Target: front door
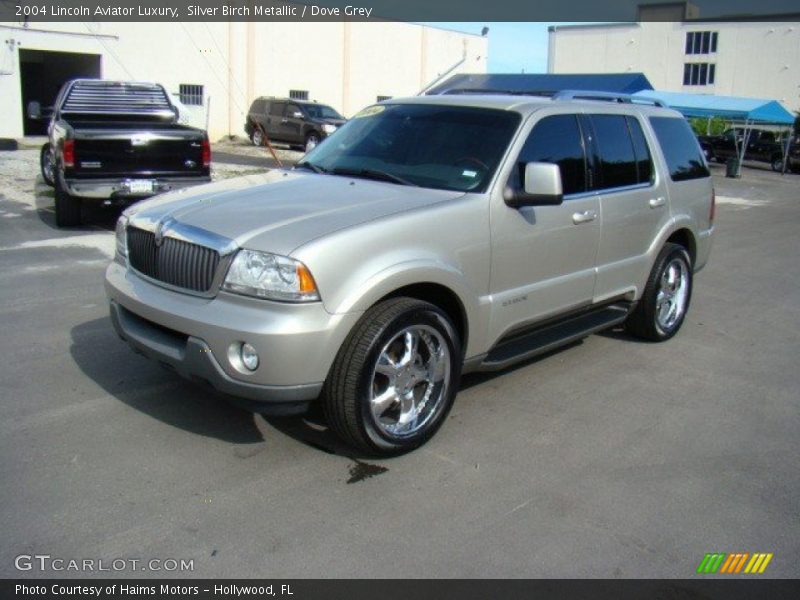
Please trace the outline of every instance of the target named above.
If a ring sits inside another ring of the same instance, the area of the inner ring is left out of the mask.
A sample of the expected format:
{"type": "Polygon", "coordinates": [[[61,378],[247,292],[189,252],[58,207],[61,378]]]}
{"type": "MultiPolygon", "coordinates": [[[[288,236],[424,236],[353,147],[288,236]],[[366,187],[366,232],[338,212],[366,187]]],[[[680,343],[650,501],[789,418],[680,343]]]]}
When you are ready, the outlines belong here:
{"type": "Polygon", "coordinates": [[[491,219],[492,247],[491,294],[492,312],[489,337],[492,341],[517,328],[592,303],[595,277],[594,267],[601,226],[599,198],[589,191],[585,145],[577,114],[545,114],[535,121],[515,161],[507,184],[515,189],[522,186],[522,171],[526,162],[545,162],[559,164],[565,198],[561,205],[511,208],[499,198],[493,198],[491,219]]]}

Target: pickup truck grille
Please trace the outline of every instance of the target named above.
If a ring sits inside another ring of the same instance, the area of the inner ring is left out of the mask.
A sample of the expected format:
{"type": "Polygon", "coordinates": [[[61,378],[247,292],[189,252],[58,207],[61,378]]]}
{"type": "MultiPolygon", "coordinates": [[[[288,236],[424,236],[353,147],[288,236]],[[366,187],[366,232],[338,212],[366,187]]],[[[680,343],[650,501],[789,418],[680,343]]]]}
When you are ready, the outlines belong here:
{"type": "Polygon", "coordinates": [[[173,286],[197,292],[207,292],[211,289],[220,259],[219,253],[207,247],[163,236],[161,246],[155,244],[155,235],[151,232],[130,226],[127,230],[128,259],[132,268],[148,277],[173,286]]]}

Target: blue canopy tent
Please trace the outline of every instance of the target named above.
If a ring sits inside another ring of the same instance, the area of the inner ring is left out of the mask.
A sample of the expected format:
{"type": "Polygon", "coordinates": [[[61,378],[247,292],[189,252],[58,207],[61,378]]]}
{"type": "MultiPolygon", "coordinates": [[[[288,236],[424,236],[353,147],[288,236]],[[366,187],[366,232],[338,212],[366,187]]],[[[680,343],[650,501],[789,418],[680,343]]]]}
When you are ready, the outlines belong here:
{"type": "Polygon", "coordinates": [[[424,91],[425,94],[432,95],[451,93],[481,92],[488,93],[495,92],[548,95],[564,90],[597,91],[630,94],[643,90],[653,90],[652,85],[642,73],[619,73],[617,74],[457,74],[440,83],[435,82],[424,91]]]}
{"type": "MultiPolygon", "coordinates": [[[[686,117],[698,117],[705,118],[720,117],[736,123],[742,123],[744,127],[744,134],[741,148],[737,148],[739,155],[737,170],[738,177],[753,125],[770,125],[790,127],[794,124],[795,117],[776,100],[743,97],[677,93],[649,90],[643,90],[633,94],[634,98],[641,98],[658,101],[680,112],[686,117]]],[[[784,151],[783,170],[786,169],[789,146],[787,141],[784,151]]]]}

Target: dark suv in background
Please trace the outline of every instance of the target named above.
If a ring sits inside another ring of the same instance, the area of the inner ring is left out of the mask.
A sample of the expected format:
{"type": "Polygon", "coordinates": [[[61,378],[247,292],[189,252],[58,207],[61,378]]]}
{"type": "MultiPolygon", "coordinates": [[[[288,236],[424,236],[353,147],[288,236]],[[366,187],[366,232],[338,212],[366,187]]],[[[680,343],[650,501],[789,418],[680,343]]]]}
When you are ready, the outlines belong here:
{"type": "Polygon", "coordinates": [[[264,142],[260,125],[270,140],[283,142],[309,151],[346,121],[333,107],[315,102],[259,96],[251,105],[245,125],[245,132],[255,145],[261,146],[264,142]]]}

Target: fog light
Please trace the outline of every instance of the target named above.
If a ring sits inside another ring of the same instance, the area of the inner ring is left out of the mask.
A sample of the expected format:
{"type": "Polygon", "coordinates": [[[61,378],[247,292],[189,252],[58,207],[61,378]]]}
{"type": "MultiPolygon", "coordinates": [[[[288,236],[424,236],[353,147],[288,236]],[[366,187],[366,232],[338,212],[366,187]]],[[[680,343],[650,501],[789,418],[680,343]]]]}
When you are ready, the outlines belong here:
{"type": "Polygon", "coordinates": [[[243,343],[241,347],[241,358],[242,362],[247,369],[251,371],[255,371],[259,364],[259,357],[254,347],[248,343],[243,343]]]}

